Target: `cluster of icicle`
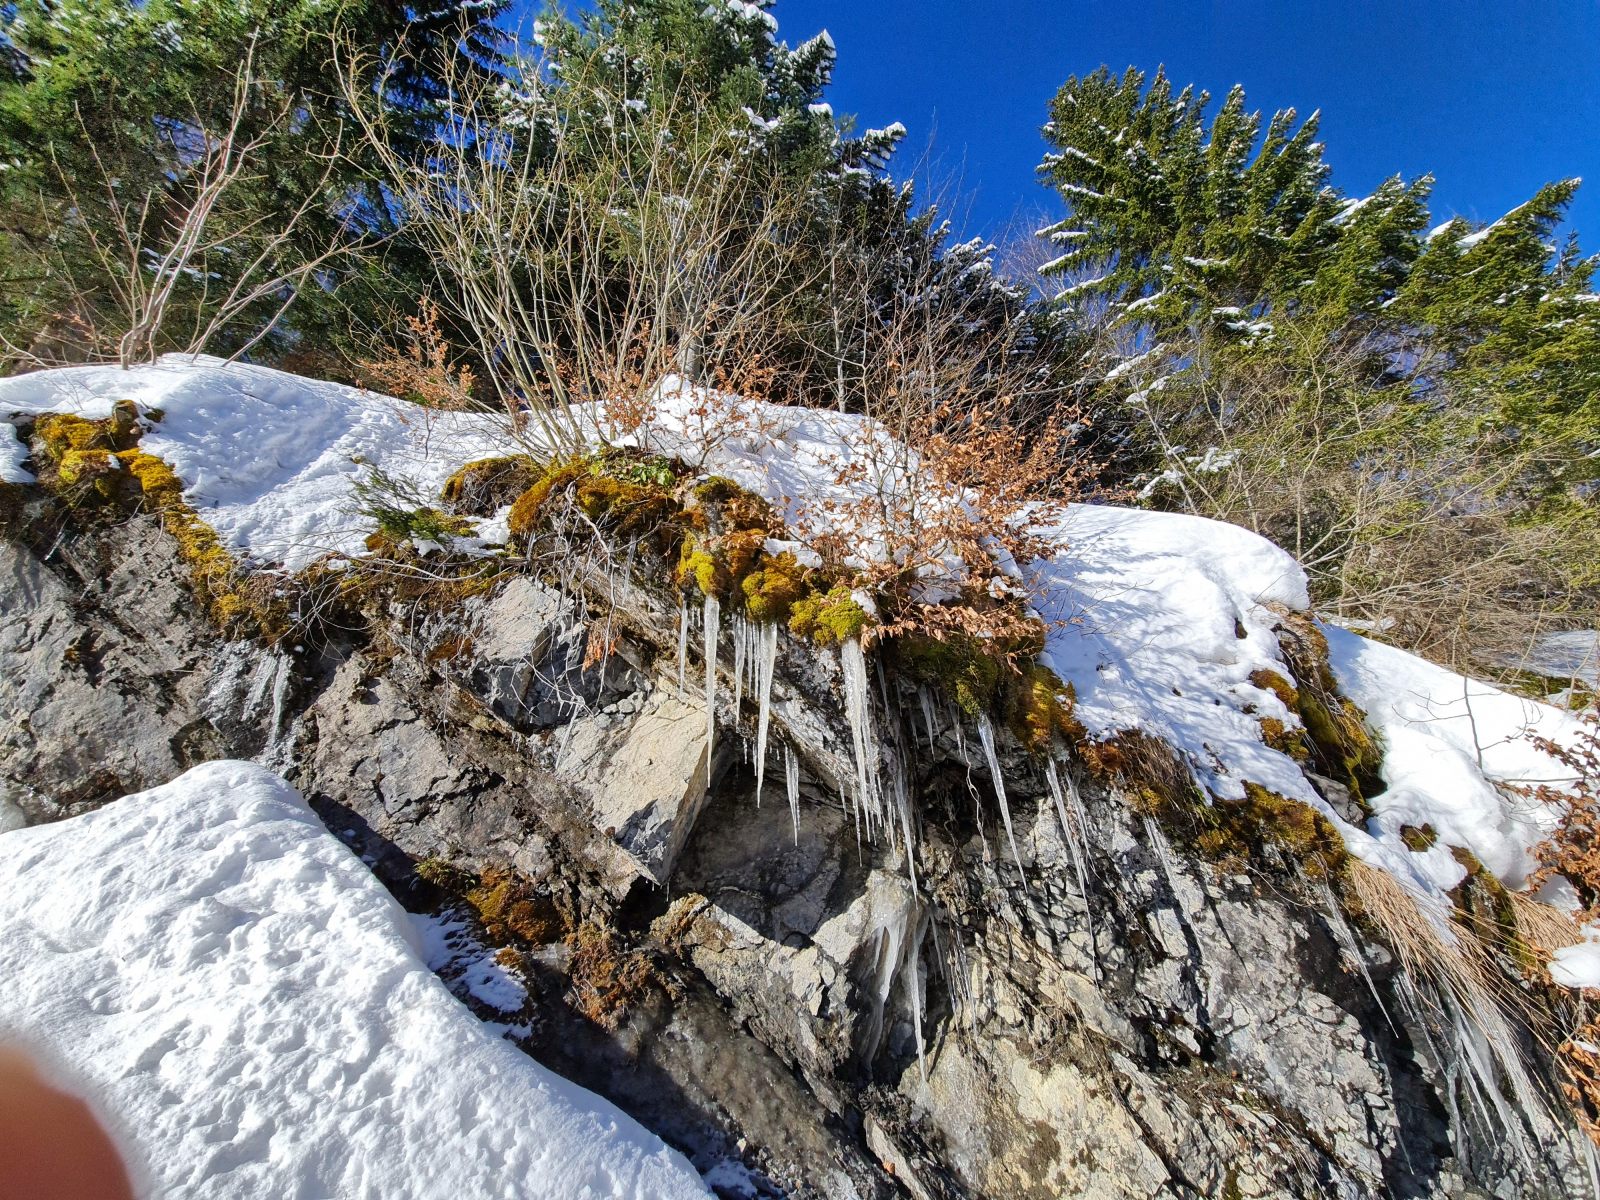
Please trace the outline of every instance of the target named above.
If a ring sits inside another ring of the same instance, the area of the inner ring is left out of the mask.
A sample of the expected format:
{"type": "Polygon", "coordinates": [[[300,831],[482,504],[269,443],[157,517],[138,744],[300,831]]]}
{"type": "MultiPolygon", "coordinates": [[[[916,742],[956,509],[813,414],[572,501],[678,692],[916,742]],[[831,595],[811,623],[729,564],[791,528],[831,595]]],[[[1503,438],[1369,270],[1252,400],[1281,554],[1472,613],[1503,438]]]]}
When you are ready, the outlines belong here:
{"type": "MultiPolygon", "coordinates": [[[[851,638],[839,646],[844,716],[850,732],[854,779],[842,782],[843,802],[854,818],[858,842],[876,842],[882,835],[903,851],[913,897],[917,895],[915,818],[905,764],[909,754],[899,722],[890,721],[881,733],[874,717],[874,699],[865,651],[859,641],[851,638]]],[[[765,779],[778,634],[776,625],[755,623],[735,613],[728,622],[732,645],[733,708],[739,712],[747,693],[757,706],[753,762],[756,774],[755,799],[759,806],[765,779]]],[[[881,929],[880,966],[876,987],[878,1004],[886,1002],[895,978],[903,979],[912,1017],[920,1069],[926,1079],[922,1023],[923,984],[919,951],[925,936],[938,933],[929,913],[918,901],[907,914],[903,927],[881,929]]],[[[1089,910],[1087,823],[1079,791],[1071,773],[1048,758],[1044,772],[1087,914],[1089,910]]],[[[701,605],[700,628],[709,755],[714,744],[719,660],[724,629],[720,601],[706,596],[701,605]]],[[[1013,859],[1022,868],[992,723],[985,713],[977,721],[979,740],[1013,859]]],[[[689,606],[680,600],[678,639],[678,691],[686,697],[693,617],[689,606]]],[[[791,745],[783,745],[786,789],[796,840],[799,826],[799,762],[791,745]]],[[[924,687],[916,690],[928,743],[933,748],[941,725],[931,693],[924,687]]],[[[885,712],[896,710],[880,663],[876,676],[885,712]]],[[[967,757],[959,713],[948,717],[963,757],[967,757]]]]}
{"type": "MultiPolygon", "coordinates": [[[[771,725],[771,699],[778,639],[777,625],[751,622],[736,613],[729,622],[733,644],[734,710],[739,712],[747,691],[757,706],[758,716],[753,758],[756,775],[755,800],[759,807],[765,779],[767,747],[771,725]]],[[[707,761],[714,750],[716,726],[717,666],[722,638],[721,603],[714,597],[706,596],[702,605],[701,624],[704,665],[704,700],[707,716],[707,761]]],[[[799,764],[791,746],[785,745],[785,782],[795,838],[798,842],[799,818],[799,764]]],[[[688,649],[690,638],[690,615],[687,605],[680,601],[678,663],[678,687],[680,698],[686,694],[688,649]]]]}

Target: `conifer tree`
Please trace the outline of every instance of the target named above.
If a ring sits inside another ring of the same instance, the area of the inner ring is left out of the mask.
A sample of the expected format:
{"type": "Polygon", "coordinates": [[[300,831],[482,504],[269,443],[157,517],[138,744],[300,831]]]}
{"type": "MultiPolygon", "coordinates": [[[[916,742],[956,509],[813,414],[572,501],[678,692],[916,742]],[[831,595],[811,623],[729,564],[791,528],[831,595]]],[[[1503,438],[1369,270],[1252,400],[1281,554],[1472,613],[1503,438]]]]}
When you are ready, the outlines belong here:
{"type": "Polygon", "coordinates": [[[1490,644],[1504,637],[1505,613],[1513,595],[1558,614],[1593,605],[1600,534],[1594,484],[1600,472],[1600,308],[1591,289],[1597,261],[1555,241],[1577,181],[1554,183],[1483,229],[1457,217],[1426,232],[1432,177],[1387,180],[1368,196],[1347,197],[1333,185],[1316,136],[1316,114],[1299,124],[1292,109],[1263,120],[1236,86],[1211,114],[1208,95],[1132,69],[1118,78],[1103,70],[1068,81],[1051,103],[1042,175],[1058,192],[1070,215],[1041,233],[1061,251],[1043,270],[1064,284],[1053,306],[1059,319],[1100,334],[1083,367],[1099,387],[1098,423],[1118,443],[1122,464],[1150,499],[1248,524],[1294,550],[1310,569],[1318,600],[1335,611],[1389,623],[1404,638],[1490,644]]]}
{"type": "MultiPolygon", "coordinates": [[[[393,232],[383,195],[353,154],[331,49],[337,35],[385,48],[388,70],[380,88],[415,153],[432,137],[433,108],[444,95],[437,69],[444,57],[465,51],[491,70],[500,38],[493,23],[503,0],[459,0],[418,12],[396,0],[260,0],[234,5],[192,0],[25,0],[0,10],[0,34],[11,68],[0,76],[0,210],[5,214],[0,261],[7,283],[0,330],[15,347],[63,309],[86,325],[112,321],[95,286],[104,266],[94,248],[119,241],[118,218],[140,213],[153,240],[184,209],[207,140],[227,131],[252,150],[250,162],[229,191],[227,221],[261,232],[281,214],[304,212],[298,236],[277,249],[287,255],[343,237],[369,238],[393,232]],[[249,87],[240,89],[242,63],[249,68],[249,87]]],[[[332,278],[324,278],[296,309],[302,329],[330,330],[332,278]]],[[[281,302],[272,296],[219,335],[219,351],[254,337],[281,302]]],[[[231,264],[250,257],[244,239],[232,255],[214,256],[195,277],[213,281],[209,296],[226,289],[231,264]]],[[[182,324],[190,329],[209,299],[205,287],[187,287],[182,324]]]]}

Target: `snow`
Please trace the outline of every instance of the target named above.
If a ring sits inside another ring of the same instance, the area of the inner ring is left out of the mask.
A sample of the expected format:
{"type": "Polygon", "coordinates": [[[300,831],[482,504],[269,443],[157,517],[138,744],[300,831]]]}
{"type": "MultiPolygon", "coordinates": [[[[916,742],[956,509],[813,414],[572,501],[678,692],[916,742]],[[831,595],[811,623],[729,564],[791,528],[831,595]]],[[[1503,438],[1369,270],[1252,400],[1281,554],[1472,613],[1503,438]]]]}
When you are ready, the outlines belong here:
{"type": "Polygon", "coordinates": [[[1328,224],[1336,226],[1342,226],[1350,220],[1374,199],[1376,195],[1371,195],[1364,197],[1357,198],[1351,197],[1342,201],[1340,208],[1329,220],[1328,224]]]}
{"type": "Polygon", "coordinates": [[[11,484],[30,484],[36,481],[34,475],[24,467],[29,453],[19,438],[15,425],[0,420],[0,483],[11,484]]]}
{"type": "Polygon", "coordinates": [[[418,955],[422,944],[405,913],[283,780],[251,764],[217,761],[82,817],[0,835],[0,957],[8,966],[0,996],[0,1030],[33,1043],[108,1115],[143,1194],[188,1198],[241,1196],[653,1198],[705,1196],[698,1176],[684,1160],[610,1104],[553,1074],[490,1032],[449,993],[418,955]]]}
{"type": "Polygon", "coordinates": [[[1251,685],[1248,677],[1260,667],[1287,674],[1279,654],[1271,605],[1303,610],[1307,603],[1306,578],[1291,556],[1246,530],[1204,518],[1077,504],[1043,532],[1063,549],[1026,569],[1035,607],[1052,627],[1042,660],[1076,692],[1075,714],[1091,736],[1100,737],[1139,727],[1186,753],[1199,782],[1218,796],[1242,798],[1246,780],[1310,802],[1315,795],[1292,760],[1261,743],[1260,716],[1294,719],[1273,694],[1251,685]]]}
{"type": "Polygon", "coordinates": [[[1590,939],[1577,944],[1559,949],[1553,954],[1549,969],[1550,976],[1557,984],[1571,988],[1600,988],[1600,941],[1594,940],[1592,929],[1590,939]]]}
{"type": "Polygon", "coordinates": [[[1333,669],[1342,691],[1364,709],[1385,750],[1382,774],[1388,789],[1369,800],[1376,812],[1369,829],[1380,838],[1398,843],[1400,825],[1433,825],[1441,844],[1410,858],[1436,887],[1448,888],[1461,881],[1462,869],[1446,849],[1452,845],[1468,849],[1510,887],[1519,887],[1534,864],[1530,851],[1544,837],[1559,815],[1530,801],[1505,796],[1496,784],[1567,783],[1571,774],[1529,742],[1530,735],[1571,743],[1581,731],[1577,718],[1557,708],[1508,694],[1408,653],[1336,627],[1325,627],[1333,669]]]}
{"type": "Polygon", "coordinates": [[[1573,680],[1592,690],[1600,690],[1600,629],[1551,632],[1540,636],[1524,654],[1504,656],[1500,664],[1516,670],[1534,673],[1551,680],[1573,680]]]}
{"type": "Polygon", "coordinates": [[[230,549],[244,557],[297,570],[325,554],[361,555],[373,522],[356,511],[351,486],[374,468],[413,481],[424,494],[435,495],[452,472],[475,458],[511,452],[499,421],[476,414],[436,412],[339,384],[306,379],[259,366],[169,354],[155,364],[125,370],[112,366],[62,368],[0,379],[0,421],[13,415],[62,412],[103,419],[118,399],[131,399],[144,409],[159,408],[165,415],[141,441],[142,448],[164,460],[185,484],[185,497],[230,549]]]}

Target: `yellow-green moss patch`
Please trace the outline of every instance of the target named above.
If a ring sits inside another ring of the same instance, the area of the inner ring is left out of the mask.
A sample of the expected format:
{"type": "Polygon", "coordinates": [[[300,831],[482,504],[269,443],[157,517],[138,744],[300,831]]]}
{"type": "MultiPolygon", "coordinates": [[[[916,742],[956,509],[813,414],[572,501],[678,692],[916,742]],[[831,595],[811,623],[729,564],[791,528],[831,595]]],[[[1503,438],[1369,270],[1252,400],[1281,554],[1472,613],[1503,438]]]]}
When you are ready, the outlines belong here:
{"type": "Polygon", "coordinates": [[[819,646],[832,646],[861,635],[871,623],[871,615],[855,598],[848,586],[839,585],[826,592],[813,592],[791,605],[788,627],[796,636],[810,639],[819,646]]]}
{"type": "Polygon", "coordinates": [[[450,512],[489,517],[504,505],[511,503],[541,479],[544,473],[538,464],[530,456],[519,455],[480,459],[466,464],[449,477],[441,492],[441,501],[450,512]]]}

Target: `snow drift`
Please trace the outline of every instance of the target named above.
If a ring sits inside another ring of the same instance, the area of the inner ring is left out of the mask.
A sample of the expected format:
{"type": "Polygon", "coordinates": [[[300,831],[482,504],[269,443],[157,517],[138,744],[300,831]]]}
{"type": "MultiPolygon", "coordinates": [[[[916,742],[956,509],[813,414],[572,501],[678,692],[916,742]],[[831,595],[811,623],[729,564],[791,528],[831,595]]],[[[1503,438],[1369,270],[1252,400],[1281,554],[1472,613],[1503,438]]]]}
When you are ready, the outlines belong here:
{"type": "Polygon", "coordinates": [[[707,1194],[688,1162],[610,1104],[549,1072],[483,1027],[427,968],[408,916],[281,779],[250,763],[216,762],[83,817],[0,835],[0,960],[6,963],[6,986],[0,990],[0,1035],[20,1036],[69,1069],[118,1132],[141,1192],[162,1197],[528,1197],[654,1200],[707,1194]]]}

